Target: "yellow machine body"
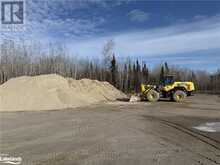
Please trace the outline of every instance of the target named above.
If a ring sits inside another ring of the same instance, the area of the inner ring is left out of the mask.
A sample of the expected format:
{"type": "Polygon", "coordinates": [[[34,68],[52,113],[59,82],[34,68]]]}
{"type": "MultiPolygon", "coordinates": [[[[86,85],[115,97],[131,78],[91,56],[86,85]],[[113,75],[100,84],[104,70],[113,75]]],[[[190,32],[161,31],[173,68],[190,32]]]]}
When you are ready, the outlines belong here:
{"type": "Polygon", "coordinates": [[[194,83],[192,82],[186,82],[174,81],[171,83],[169,83],[158,86],[154,85],[151,85],[141,84],[141,90],[142,96],[143,98],[147,98],[150,101],[156,101],[160,98],[170,98],[173,100],[178,102],[183,100],[186,96],[191,96],[192,93],[195,89],[194,83]]]}
{"type": "Polygon", "coordinates": [[[194,83],[192,82],[174,82],[174,83],[167,85],[163,86],[162,89],[162,90],[167,92],[176,88],[180,87],[185,89],[185,91],[190,92],[194,91],[195,89],[194,83]]]}

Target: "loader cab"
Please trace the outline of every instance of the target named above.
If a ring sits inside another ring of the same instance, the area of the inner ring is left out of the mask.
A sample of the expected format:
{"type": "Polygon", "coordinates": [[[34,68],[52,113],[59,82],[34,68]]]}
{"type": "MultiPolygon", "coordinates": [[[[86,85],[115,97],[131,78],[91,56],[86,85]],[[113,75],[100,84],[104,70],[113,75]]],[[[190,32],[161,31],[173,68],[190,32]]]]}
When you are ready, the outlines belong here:
{"type": "Polygon", "coordinates": [[[165,75],[162,81],[162,84],[163,86],[170,85],[174,83],[174,76],[172,75],[167,75],[166,77],[165,75]]]}

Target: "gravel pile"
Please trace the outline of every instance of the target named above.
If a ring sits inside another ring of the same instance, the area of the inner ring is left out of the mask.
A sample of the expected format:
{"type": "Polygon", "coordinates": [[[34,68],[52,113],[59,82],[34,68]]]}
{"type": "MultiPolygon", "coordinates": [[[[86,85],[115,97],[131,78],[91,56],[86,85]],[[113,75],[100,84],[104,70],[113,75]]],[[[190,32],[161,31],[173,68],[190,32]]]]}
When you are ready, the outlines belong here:
{"type": "Polygon", "coordinates": [[[25,76],[20,77],[11,79],[5,83],[0,86],[0,111],[17,111],[48,110],[63,109],[67,108],[84,106],[100,102],[114,101],[118,98],[123,98],[127,96],[107,82],[102,82],[95,80],[85,79],[79,80],[75,80],[71,78],[65,78],[61,76],[54,74],[49,75],[43,75],[31,77],[25,76]]]}

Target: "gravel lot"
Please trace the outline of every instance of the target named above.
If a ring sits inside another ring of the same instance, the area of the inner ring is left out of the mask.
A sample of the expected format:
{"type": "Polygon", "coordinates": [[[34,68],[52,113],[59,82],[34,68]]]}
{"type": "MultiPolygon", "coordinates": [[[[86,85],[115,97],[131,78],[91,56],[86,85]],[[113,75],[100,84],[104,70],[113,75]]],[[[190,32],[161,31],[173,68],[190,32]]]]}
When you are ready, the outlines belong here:
{"type": "Polygon", "coordinates": [[[203,165],[211,165],[220,164],[220,132],[202,132],[192,127],[208,122],[220,122],[220,97],[211,95],[196,95],[188,98],[182,103],[176,103],[163,100],[157,103],[141,102],[136,103],[120,102],[113,102],[105,104],[99,104],[81,108],[52,111],[24,112],[4,112],[0,113],[0,131],[1,135],[0,148],[0,153],[9,155],[22,157],[22,164],[29,165],[78,165],[94,165],[98,164],[111,165],[130,165],[143,164],[156,165],[160,164],[167,165],[203,165]]]}

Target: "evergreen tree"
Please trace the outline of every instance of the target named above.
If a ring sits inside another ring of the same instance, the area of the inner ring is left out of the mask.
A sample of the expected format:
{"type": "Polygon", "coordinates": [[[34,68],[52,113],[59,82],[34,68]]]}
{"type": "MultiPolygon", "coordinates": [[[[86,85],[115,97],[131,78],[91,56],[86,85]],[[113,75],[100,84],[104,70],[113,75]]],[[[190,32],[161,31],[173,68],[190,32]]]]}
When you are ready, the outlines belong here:
{"type": "Polygon", "coordinates": [[[166,61],[164,65],[165,67],[165,74],[168,75],[170,71],[168,65],[166,61]]]}
{"type": "Polygon", "coordinates": [[[132,70],[131,63],[129,60],[128,69],[128,80],[127,85],[128,91],[131,91],[132,89],[132,70]]]}
{"type": "Polygon", "coordinates": [[[136,76],[137,72],[136,71],[136,67],[135,63],[133,63],[132,73],[132,77],[131,81],[132,79],[131,90],[134,91],[136,90],[136,76]]]}
{"type": "Polygon", "coordinates": [[[89,69],[90,67],[89,72],[89,77],[90,79],[94,79],[94,72],[93,63],[91,61],[90,64],[89,69]]]}
{"type": "Polygon", "coordinates": [[[124,92],[127,92],[128,90],[128,75],[127,64],[125,64],[124,67],[123,73],[123,77],[122,88],[124,92]]]}
{"type": "Polygon", "coordinates": [[[141,77],[141,72],[140,65],[138,60],[136,60],[136,64],[135,75],[135,91],[138,92],[140,91],[141,77]]]}
{"type": "Polygon", "coordinates": [[[110,69],[111,73],[111,84],[115,86],[117,85],[117,68],[115,55],[113,53],[113,57],[112,57],[110,69]]]}
{"type": "Polygon", "coordinates": [[[148,82],[149,74],[148,69],[146,65],[145,63],[142,69],[142,79],[144,83],[147,83],[148,82]]]}
{"type": "Polygon", "coordinates": [[[164,70],[164,66],[162,64],[161,69],[159,79],[159,83],[162,83],[165,75],[164,70]]]}

